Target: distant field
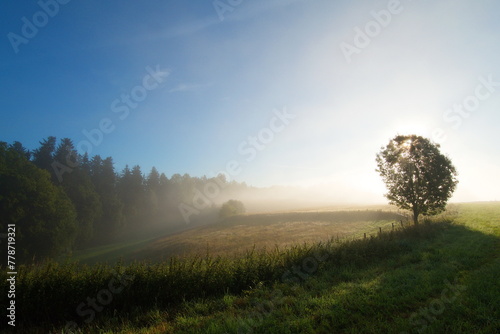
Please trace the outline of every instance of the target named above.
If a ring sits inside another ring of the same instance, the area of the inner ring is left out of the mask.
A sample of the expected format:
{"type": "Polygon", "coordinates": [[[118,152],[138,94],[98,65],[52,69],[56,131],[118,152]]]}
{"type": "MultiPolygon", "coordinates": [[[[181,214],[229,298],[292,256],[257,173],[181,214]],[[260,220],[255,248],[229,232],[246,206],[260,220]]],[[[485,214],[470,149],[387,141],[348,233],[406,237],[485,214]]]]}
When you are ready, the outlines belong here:
{"type": "Polygon", "coordinates": [[[75,259],[88,264],[100,262],[115,262],[120,260],[124,262],[148,260],[152,262],[166,259],[173,256],[189,256],[208,253],[214,256],[238,256],[253,248],[257,250],[266,249],[281,248],[296,244],[326,241],[332,238],[358,237],[364,233],[371,234],[376,234],[380,227],[387,229],[392,227],[392,223],[397,223],[401,220],[408,221],[395,211],[390,211],[391,207],[385,206],[377,206],[364,209],[353,207],[349,210],[327,209],[307,210],[288,212],[250,214],[232,217],[218,223],[165,236],[124,243],[118,243],[83,251],[75,254],[75,259]],[[380,209],[385,207],[386,211],[380,209]]]}

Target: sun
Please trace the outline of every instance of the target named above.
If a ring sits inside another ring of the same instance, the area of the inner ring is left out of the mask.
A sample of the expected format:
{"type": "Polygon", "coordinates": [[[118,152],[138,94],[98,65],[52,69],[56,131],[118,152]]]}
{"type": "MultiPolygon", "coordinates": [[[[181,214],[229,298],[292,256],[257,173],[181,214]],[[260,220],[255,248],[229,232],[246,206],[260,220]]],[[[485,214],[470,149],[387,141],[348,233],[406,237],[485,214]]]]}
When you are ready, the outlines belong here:
{"type": "Polygon", "coordinates": [[[411,146],[413,141],[412,139],[408,139],[406,140],[402,143],[402,146],[407,149],[409,149],[411,146]]]}

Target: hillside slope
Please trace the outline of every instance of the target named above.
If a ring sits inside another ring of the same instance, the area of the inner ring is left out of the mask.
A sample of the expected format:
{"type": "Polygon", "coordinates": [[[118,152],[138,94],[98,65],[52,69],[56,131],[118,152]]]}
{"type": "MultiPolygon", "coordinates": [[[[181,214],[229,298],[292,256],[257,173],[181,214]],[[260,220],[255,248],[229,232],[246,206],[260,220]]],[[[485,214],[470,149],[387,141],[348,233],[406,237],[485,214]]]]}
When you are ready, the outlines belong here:
{"type": "Polygon", "coordinates": [[[407,251],[374,260],[364,264],[354,263],[350,265],[332,265],[327,261],[310,272],[298,262],[292,282],[278,282],[270,286],[259,286],[239,295],[227,294],[220,298],[187,302],[179,313],[173,314],[159,310],[147,314],[151,322],[148,326],[136,326],[132,321],[113,333],[333,333],[481,333],[488,334],[500,332],[500,217],[500,203],[476,203],[456,205],[454,222],[431,239],[404,240],[407,251]]]}

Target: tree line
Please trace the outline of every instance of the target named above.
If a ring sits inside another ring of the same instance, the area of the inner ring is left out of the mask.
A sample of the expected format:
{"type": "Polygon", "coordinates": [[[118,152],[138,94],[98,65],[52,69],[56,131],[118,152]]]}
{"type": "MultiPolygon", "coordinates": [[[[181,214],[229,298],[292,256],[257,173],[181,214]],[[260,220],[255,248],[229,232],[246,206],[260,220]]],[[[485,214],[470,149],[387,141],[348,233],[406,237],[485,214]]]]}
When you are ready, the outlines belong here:
{"type": "MultiPolygon", "coordinates": [[[[245,183],[229,182],[222,173],[212,178],[175,174],[169,178],[154,167],[145,175],[138,164],[131,168],[127,165],[122,171],[116,173],[112,157],[107,157],[82,155],[77,152],[71,139],[65,137],[59,141],[53,135],[41,141],[39,147],[31,151],[17,141],[11,144],[0,142],[0,211],[2,231],[6,230],[7,224],[15,224],[19,258],[42,258],[54,256],[108,241],[117,234],[154,227],[174,227],[184,223],[183,214],[179,209],[182,203],[192,203],[194,194],[198,193],[208,184],[224,185],[221,188],[220,200],[249,188],[245,183]]],[[[218,211],[214,203],[193,209],[191,213],[196,211],[195,223],[211,217],[217,217],[218,211]]]]}

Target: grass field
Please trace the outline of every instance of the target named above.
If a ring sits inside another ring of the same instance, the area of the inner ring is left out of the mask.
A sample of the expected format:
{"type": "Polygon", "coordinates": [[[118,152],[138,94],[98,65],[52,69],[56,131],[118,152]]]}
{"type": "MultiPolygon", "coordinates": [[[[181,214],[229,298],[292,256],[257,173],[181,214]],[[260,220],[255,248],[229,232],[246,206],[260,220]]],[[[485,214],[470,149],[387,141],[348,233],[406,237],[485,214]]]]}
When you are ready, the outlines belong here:
{"type": "Polygon", "coordinates": [[[181,232],[126,242],[121,242],[82,251],[75,254],[74,258],[82,263],[91,264],[106,262],[113,263],[119,261],[127,263],[145,260],[155,262],[165,260],[173,256],[191,256],[208,253],[213,256],[240,256],[249,250],[256,250],[280,248],[296,244],[326,241],[332,238],[358,237],[364,233],[376,234],[380,227],[387,229],[392,223],[402,219],[407,223],[406,219],[388,206],[374,206],[361,209],[353,206],[351,210],[338,210],[325,209],[310,211],[284,212],[259,214],[251,214],[231,217],[220,223],[186,230],[181,232]]]}
{"type": "MultiPolygon", "coordinates": [[[[29,314],[30,318],[19,317],[18,324],[26,323],[25,332],[62,332],[74,321],[80,333],[489,333],[500,332],[500,304],[500,203],[453,204],[448,212],[429,223],[392,230],[392,221],[383,215],[369,223],[366,219],[341,217],[329,212],[311,212],[256,216],[242,216],[215,226],[202,228],[205,240],[213,240],[215,255],[225,249],[242,250],[250,245],[260,229],[263,242],[260,249],[272,241],[287,248],[251,252],[239,257],[195,256],[155,264],[107,265],[82,266],[75,264],[48,264],[38,267],[26,267],[18,277],[19,304],[26,303],[18,314],[29,314]],[[336,231],[343,228],[346,238],[336,241],[336,231]],[[243,233],[241,241],[229,239],[236,231],[243,233]],[[320,235],[335,238],[318,242],[320,235]],[[361,226],[370,230],[365,240],[361,226]],[[311,244],[301,244],[303,238],[310,238],[311,244]],[[377,234],[379,225],[383,225],[384,234],[377,234]],[[319,235],[306,231],[321,230],[319,235]],[[121,291],[117,286],[118,281],[122,283],[121,291]],[[307,228],[301,229],[300,220],[307,228]],[[223,237],[215,239],[219,232],[223,237]],[[88,298],[96,304],[92,307],[88,298]],[[51,305],[45,309],[39,305],[51,305]]],[[[187,242],[181,248],[194,243],[199,234],[187,231],[174,236],[161,237],[143,242],[151,255],[155,245],[163,257],[178,237],[187,242]]],[[[127,245],[131,250],[138,245],[127,245]]]]}

